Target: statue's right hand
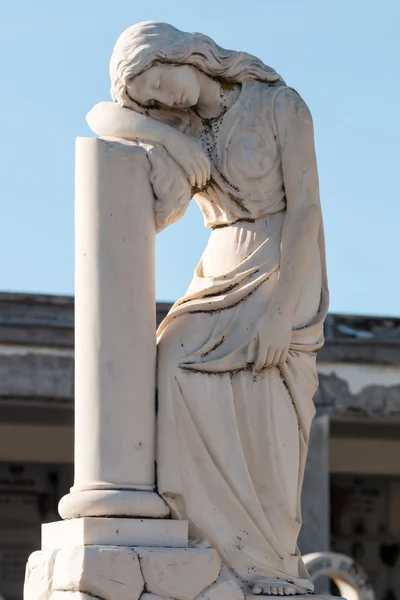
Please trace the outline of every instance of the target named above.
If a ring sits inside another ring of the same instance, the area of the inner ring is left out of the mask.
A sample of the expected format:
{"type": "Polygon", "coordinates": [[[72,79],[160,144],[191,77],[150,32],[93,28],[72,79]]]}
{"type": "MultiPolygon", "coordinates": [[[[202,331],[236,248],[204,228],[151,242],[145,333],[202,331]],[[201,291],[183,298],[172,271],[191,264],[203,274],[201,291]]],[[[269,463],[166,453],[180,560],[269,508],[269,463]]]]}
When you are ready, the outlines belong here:
{"type": "Polygon", "coordinates": [[[210,161],[198,143],[192,138],[179,132],[177,136],[169,136],[164,145],[167,150],[174,160],[180,165],[187,175],[191,186],[201,188],[205,186],[211,175],[211,165],[210,161]]]}

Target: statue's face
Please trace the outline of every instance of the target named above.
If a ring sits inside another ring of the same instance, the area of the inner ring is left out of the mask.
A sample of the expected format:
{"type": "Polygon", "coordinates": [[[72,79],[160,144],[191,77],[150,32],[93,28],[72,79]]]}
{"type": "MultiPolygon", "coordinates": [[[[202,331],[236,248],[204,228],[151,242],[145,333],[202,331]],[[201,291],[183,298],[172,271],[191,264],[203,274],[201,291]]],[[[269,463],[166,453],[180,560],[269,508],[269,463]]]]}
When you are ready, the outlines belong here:
{"type": "Polygon", "coordinates": [[[156,64],[130,81],[127,85],[127,92],[132,99],[143,106],[147,106],[162,105],[170,107],[175,107],[188,108],[196,105],[199,99],[200,93],[200,84],[197,72],[195,68],[188,65],[176,65],[156,64]]]}

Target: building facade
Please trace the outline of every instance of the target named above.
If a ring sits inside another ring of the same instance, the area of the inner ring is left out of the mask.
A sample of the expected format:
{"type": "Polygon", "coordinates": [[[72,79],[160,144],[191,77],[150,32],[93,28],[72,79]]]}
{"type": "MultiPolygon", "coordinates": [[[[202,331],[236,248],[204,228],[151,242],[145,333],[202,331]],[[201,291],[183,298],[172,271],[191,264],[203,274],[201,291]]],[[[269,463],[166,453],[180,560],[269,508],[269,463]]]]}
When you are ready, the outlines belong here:
{"type": "MultiPolygon", "coordinates": [[[[299,541],[303,553],[333,549],[355,557],[370,576],[380,600],[400,600],[400,410],[400,319],[357,317],[330,314],[325,323],[326,343],[318,356],[320,386],[315,398],[317,413],[313,426],[303,493],[303,530],[299,541]]],[[[73,481],[74,309],[72,297],[14,294],[2,293],[0,297],[0,596],[7,600],[21,600],[26,559],[29,554],[40,547],[40,524],[58,519],[57,506],[59,498],[67,492],[73,481]]],[[[161,321],[170,306],[160,302],[157,306],[157,321],[161,321]]]]}

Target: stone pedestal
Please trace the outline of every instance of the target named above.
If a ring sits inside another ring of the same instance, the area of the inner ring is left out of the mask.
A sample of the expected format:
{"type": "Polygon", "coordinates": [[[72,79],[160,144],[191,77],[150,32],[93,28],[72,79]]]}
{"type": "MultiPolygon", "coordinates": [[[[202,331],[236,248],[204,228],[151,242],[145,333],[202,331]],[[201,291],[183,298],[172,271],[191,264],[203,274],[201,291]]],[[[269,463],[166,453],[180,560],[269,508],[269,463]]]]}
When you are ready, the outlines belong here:
{"type": "Polygon", "coordinates": [[[69,600],[83,598],[97,598],[108,600],[153,600],[160,598],[169,598],[177,600],[193,600],[215,583],[220,573],[220,561],[216,551],[209,549],[187,549],[108,546],[93,546],[89,545],[37,552],[32,554],[28,562],[24,596],[30,600],[69,600]]]}
{"type": "MultiPolygon", "coordinates": [[[[227,573],[222,570],[217,553],[211,549],[185,549],[105,546],[83,546],[50,551],[35,552],[28,561],[24,597],[33,600],[89,600],[93,598],[107,600],[175,600],[261,600],[264,596],[246,595],[227,573]]],[[[325,595],[293,596],[297,600],[334,600],[334,597],[325,595]]],[[[267,596],[271,600],[282,599],[282,596],[267,596]]]]}

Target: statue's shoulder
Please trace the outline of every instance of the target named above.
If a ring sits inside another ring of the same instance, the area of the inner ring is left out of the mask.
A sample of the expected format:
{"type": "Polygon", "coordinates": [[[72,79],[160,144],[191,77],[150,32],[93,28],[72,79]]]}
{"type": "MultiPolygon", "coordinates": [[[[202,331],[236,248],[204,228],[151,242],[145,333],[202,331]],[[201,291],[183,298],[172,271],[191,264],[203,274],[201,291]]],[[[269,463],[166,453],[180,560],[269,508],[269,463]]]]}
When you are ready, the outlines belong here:
{"type": "Polygon", "coordinates": [[[270,109],[279,97],[280,103],[288,103],[294,98],[300,98],[300,97],[296,90],[288,86],[282,82],[277,82],[272,84],[268,82],[253,80],[244,83],[240,97],[242,103],[247,107],[251,104],[253,107],[270,109]]]}
{"type": "Polygon", "coordinates": [[[304,119],[311,119],[311,114],[309,108],[304,100],[297,90],[284,84],[282,84],[278,86],[277,85],[272,97],[272,107],[274,115],[279,118],[279,117],[289,119],[293,117],[304,119]]]}

